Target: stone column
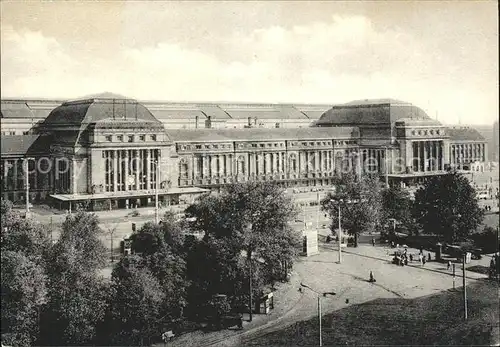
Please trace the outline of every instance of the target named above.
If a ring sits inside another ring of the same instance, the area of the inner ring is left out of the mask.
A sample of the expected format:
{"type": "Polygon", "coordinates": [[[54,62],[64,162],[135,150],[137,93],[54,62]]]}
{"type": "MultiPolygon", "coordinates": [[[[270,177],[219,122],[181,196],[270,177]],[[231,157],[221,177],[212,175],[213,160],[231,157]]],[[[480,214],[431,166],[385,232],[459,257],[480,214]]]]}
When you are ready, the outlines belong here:
{"type": "Polygon", "coordinates": [[[265,158],[265,154],[261,152],[260,154],[259,152],[259,171],[260,175],[266,174],[265,173],[265,163],[264,165],[265,158]]]}
{"type": "Polygon", "coordinates": [[[202,163],[201,172],[201,176],[204,180],[208,175],[209,170],[208,167],[208,158],[206,154],[202,154],[201,163],[202,163]]]}
{"type": "Polygon", "coordinates": [[[133,151],[135,151],[135,182],[136,190],[140,190],[140,163],[139,150],[137,149],[133,151]]]}
{"type": "Polygon", "coordinates": [[[428,161],[429,157],[428,152],[428,142],[426,141],[423,142],[423,146],[424,164],[424,172],[427,171],[428,171],[428,161]]]}
{"type": "Polygon", "coordinates": [[[129,183],[128,179],[129,173],[129,150],[125,150],[125,156],[124,160],[125,166],[124,178],[125,184],[125,191],[128,191],[129,189],[128,187],[129,183]]]}
{"type": "Polygon", "coordinates": [[[113,150],[109,152],[112,156],[111,160],[112,159],[113,160],[112,165],[111,164],[113,174],[112,191],[115,192],[117,191],[117,181],[118,167],[117,150],[113,150]]]}
{"type": "Polygon", "coordinates": [[[149,190],[151,189],[151,174],[152,164],[151,153],[151,149],[147,149],[146,152],[146,159],[147,163],[146,170],[146,189],[149,190]]]}

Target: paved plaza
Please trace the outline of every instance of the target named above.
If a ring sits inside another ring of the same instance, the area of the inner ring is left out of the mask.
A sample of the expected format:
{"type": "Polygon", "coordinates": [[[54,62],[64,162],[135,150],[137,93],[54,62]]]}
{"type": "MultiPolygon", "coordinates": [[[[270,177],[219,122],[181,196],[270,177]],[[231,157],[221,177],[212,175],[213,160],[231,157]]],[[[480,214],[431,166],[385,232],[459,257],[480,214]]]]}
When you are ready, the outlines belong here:
{"type": "MultiPolygon", "coordinates": [[[[190,343],[199,346],[213,345],[222,346],[240,346],[255,338],[317,315],[317,303],[316,294],[306,289],[299,293],[299,283],[303,283],[320,292],[336,292],[336,296],[321,297],[322,307],[324,314],[379,298],[415,298],[437,293],[453,288],[453,277],[444,264],[432,261],[421,266],[416,262],[409,266],[402,267],[391,264],[393,248],[382,246],[361,245],[357,248],[348,248],[343,254],[343,263],[338,264],[338,253],[333,245],[322,244],[319,255],[301,259],[294,265],[294,274],[289,284],[280,286],[275,295],[277,310],[268,316],[256,315],[252,323],[244,323],[244,331],[234,331],[228,330],[210,333],[197,332],[193,334],[181,336],[170,343],[169,346],[182,346],[190,343]],[[374,273],[377,282],[373,284],[368,282],[370,270],[374,273]]],[[[466,270],[466,281],[471,283],[487,276],[466,270]]],[[[457,288],[462,286],[461,266],[457,265],[455,283],[457,288]]],[[[489,262],[489,257],[485,256],[480,262],[489,262]]],[[[419,253],[414,249],[408,249],[408,252],[419,253]]]]}

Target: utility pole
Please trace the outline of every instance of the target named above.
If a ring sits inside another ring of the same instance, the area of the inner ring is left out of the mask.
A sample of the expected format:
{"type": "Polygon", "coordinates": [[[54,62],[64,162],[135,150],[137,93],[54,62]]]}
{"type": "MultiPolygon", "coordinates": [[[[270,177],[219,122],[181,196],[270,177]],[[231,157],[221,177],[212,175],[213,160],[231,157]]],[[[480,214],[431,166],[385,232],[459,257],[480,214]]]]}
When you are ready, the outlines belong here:
{"type": "Polygon", "coordinates": [[[333,296],[338,295],[334,292],[324,292],[322,293],[315,290],[307,285],[300,283],[300,286],[308,289],[315,293],[317,296],[318,313],[319,327],[319,346],[322,346],[322,321],[321,300],[321,296],[322,294],[325,298],[328,294],[333,296]]]}
{"type": "Polygon", "coordinates": [[[155,161],[156,167],[156,176],[155,195],[155,223],[158,224],[159,224],[159,195],[158,190],[159,186],[160,174],[159,165],[159,161],[157,160],[155,161]]]}
{"type": "Polygon", "coordinates": [[[25,183],[26,193],[25,191],[26,197],[26,207],[25,205],[26,211],[26,218],[28,218],[30,210],[29,209],[29,159],[28,157],[25,161],[25,183]]]}
{"type": "Polygon", "coordinates": [[[464,251],[462,262],[463,268],[462,266],[463,272],[463,291],[464,309],[464,318],[466,321],[468,316],[467,313],[467,301],[466,282],[466,274],[465,270],[466,258],[466,254],[464,251]]]}
{"type": "Polygon", "coordinates": [[[341,250],[342,244],[342,237],[341,218],[341,205],[339,201],[338,206],[338,227],[339,231],[338,236],[338,242],[339,260],[339,264],[341,263],[342,259],[342,248],[341,250]]]}
{"type": "Polygon", "coordinates": [[[319,328],[319,346],[322,346],[322,317],[321,306],[320,297],[319,295],[317,296],[318,308],[319,328]]]}
{"type": "Polygon", "coordinates": [[[384,147],[385,151],[384,152],[384,162],[385,184],[386,188],[389,188],[388,173],[387,156],[388,150],[387,152],[387,147],[384,147]]]}
{"type": "Polygon", "coordinates": [[[453,288],[455,291],[455,264],[452,264],[453,272],[453,288]]]}
{"type": "Polygon", "coordinates": [[[251,254],[252,253],[248,252],[249,270],[249,322],[252,322],[253,318],[253,306],[252,289],[253,291],[252,284],[253,286],[252,279],[252,265],[251,254]]]}
{"type": "Polygon", "coordinates": [[[316,229],[319,230],[319,223],[320,207],[320,200],[319,196],[320,194],[318,191],[317,196],[317,205],[316,222],[317,222],[316,225],[316,229]]]}

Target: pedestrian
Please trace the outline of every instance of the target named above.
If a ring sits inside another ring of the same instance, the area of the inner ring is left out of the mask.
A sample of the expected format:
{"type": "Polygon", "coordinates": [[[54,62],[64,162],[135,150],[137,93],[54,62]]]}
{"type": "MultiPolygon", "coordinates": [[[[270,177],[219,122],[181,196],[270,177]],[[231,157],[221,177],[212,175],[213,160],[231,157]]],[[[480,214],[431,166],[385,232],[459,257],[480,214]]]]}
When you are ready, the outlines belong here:
{"type": "Polygon", "coordinates": [[[369,278],[370,276],[369,282],[371,283],[375,283],[376,281],[374,278],[373,273],[371,270],[370,273],[369,278]]]}
{"type": "Polygon", "coordinates": [[[431,255],[429,251],[428,256],[428,260],[430,263],[431,259],[431,255]]]}
{"type": "Polygon", "coordinates": [[[394,248],[394,241],[391,241],[391,247],[394,248]]]}
{"type": "Polygon", "coordinates": [[[412,261],[413,263],[413,255],[410,253],[409,258],[411,263],[412,261]]]}
{"type": "Polygon", "coordinates": [[[419,260],[421,266],[422,264],[422,254],[419,254],[419,260]]]}
{"type": "Polygon", "coordinates": [[[372,238],[372,245],[375,246],[375,240],[376,239],[372,238]]]}
{"type": "Polygon", "coordinates": [[[404,263],[407,267],[408,263],[408,259],[409,258],[405,257],[404,263]]]}
{"type": "Polygon", "coordinates": [[[426,262],[426,258],[424,256],[422,259],[422,265],[424,266],[426,262]]]}
{"type": "Polygon", "coordinates": [[[451,261],[448,261],[447,266],[447,270],[449,270],[451,266],[451,261]]]}

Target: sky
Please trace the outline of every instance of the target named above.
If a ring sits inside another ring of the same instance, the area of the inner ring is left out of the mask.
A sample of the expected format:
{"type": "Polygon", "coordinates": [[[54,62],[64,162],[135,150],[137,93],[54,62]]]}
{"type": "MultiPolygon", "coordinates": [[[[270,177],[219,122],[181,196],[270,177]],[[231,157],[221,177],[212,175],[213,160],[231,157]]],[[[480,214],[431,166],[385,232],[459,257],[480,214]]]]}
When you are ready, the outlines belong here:
{"type": "Polygon", "coordinates": [[[357,1],[337,2],[304,1],[231,2],[115,1],[5,1],[1,1],[1,97],[59,98],[73,99],[92,94],[110,92],[141,100],[281,103],[306,103],[337,104],[361,99],[392,98],[413,103],[444,124],[492,124],[499,115],[498,58],[498,13],[496,1],[410,2],[357,1]]]}

